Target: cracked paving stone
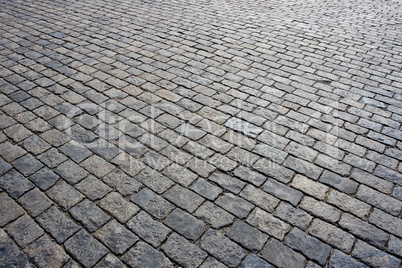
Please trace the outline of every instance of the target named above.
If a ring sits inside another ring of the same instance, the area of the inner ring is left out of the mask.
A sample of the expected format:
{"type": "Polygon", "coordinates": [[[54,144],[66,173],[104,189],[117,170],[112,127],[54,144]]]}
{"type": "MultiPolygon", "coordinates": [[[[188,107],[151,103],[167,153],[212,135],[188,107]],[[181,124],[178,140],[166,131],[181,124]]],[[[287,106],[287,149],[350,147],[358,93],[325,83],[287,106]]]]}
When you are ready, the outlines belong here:
{"type": "Polygon", "coordinates": [[[133,202],[139,206],[147,212],[153,216],[159,219],[164,219],[174,208],[174,206],[169,202],[163,198],[151,191],[151,190],[145,188],[135,194],[131,200],[133,202]]]}
{"type": "Polygon", "coordinates": [[[194,216],[195,216],[203,221],[212,227],[216,229],[221,229],[219,228],[225,227],[229,225],[233,222],[234,218],[233,216],[221,208],[212,203],[207,201],[195,211],[194,216]]]}
{"type": "Polygon", "coordinates": [[[21,248],[25,248],[29,244],[36,240],[38,238],[43,235],[44,231],[26,214],[15,221],[8,225],[5,229],[11,236],[14,240],[21,248]]]}
{"type": "Polygon", "coordinates": [[[60,247],[60,246],[55,243],[45,235],[40,238],[25,248],[24,251],[28,256],[30,261],[31,261],[38,267],[60,267],[67,263],[70,258],[60,247]]]}
{"type": "Polygon", "coordinates": [[[115,256],[113,254],[109,253],[99,262],[93,267],[96,268],[123,268],[125,267],[123,263],[115,256]]]}
{"type": "Polygon", "coordinates": [[[27,154],[12,162],[12,165],[25,176],[28,176],[34,173],[44,166],[43,165],[43,164],[39,162],[36,158],[29,154],[27,154]]]}
{"type": "Polygon", "coordinates": [[[112,252],[119,255],[122,254],[136,242],[140,239],[137,236],[115,220],[112,220],[95,232],[94,236],[104,243],[112,252]]]}
{"type": "Polygon", "coordinates": [[[102,182],[102,181],[91,175],[89,175],[89,176],[82,180],[78,183],[75,186],[75,188],[85,195],[88,198],[93,201],[94,200],[99,199],[103,197],[112,190],[111,188],[102,182]]]}
{"type": "Polygon", "coordinates": [[[143,211],[139,213],[129,221],[127,222],[127,226],[136,234],[150,244],[155,247],[159,247],[160,244],[164,241],[171,231],[170,229],[160,222],[153,220],[151,216],[143,211]]]}
{"type": "Polygon", "coordinates": [[[216,204],[220,206],[234,215],[241,219],[246,218],[247,216],[254,207],[254,205],[245,200],[230,193],[225,193],[217,199],[216,204]]]}
{"type": "Polygon", "coordinates": [[[36,218],[38,222],[46,231],[50,233],[55,240],[59,243],[63,243],[65,241],[81,228],[74,222],[63,214],[57,207],[54,206],[49,209],[36,218]]]}
{"type": "Polygon", "coordinates": [[[2,227],[14,220],[25,213],[23,209],[12,199],[5,193],[0,193],[0,227],[2,227]]]}
{"type": "Polygon", "coordinates": [[[224,236],[218,232],[214,230],[210,229],[203,235],[200,242],[200,246],[210,254],[225,264],[230,267],[234,267],[238,266],[245,255],[246,251],[228,238],[224,236]]]}
{"type": "Polygon", "coordinates": [[[107,248],[94,238],[83,230],[81,230],[64,243],[67,252],[73,256],[77,260],[86,267],[91,267],[97,263],[100,259],[108,253],[107,248]]]}
{"type": "Polygon", "coordinates": [[[31,181],[38,187],[42,190],[46,190],[48,189],[56,183],[60,177],[49,169],[45,167],[29,177],[30,182],[31,181]]]}
{"type": "Polygon", "coordinates": [[[85,159],[92,155],[92,152],[86,148],[81,144],[74,141],[70,141],[58,149],[77,163],[81,162],[85,159]]]}
{"type": "Polygon", "coordinates": [[[195,241],[203,234],[206,229],[206,227],[204,223],[191,215],[179,209],[175,209],[164,221],[164,224],[171,228],[188,239],[195,241]]]}
{"type": "Polygon", "coordinates": [[[18,172],[13,169],[8,172],[0,177],[0,185],[3,190],[7,191],[12,198],[17,198],[34,187],[34,184],[33,184],[27,179],[18,172]]]}
{"type": "Polygon", "coordinates": [[[109,173],[114,169],[114,166],[109,163],[99,156],[94,155],[83,161],[80,165],[93,174],[98,177],[101,178],[108,174],[109,173]]]}
{"type": "Polygon", "coordinates": [[[24,253],[20,251],[18,247],[14,242],[10,241],[0,241],[1,252],[0,257],[0,264],[4,267],[34,267],[29,261],[27,257],[24,253]]]}
{"type": "Polygon", "coordinates": [[[240,266],[240,268],[273,268],[273,266],[268,263],[254,254],[250,254],[243,260],[240,266]]]}
{"type": "Polygon", "coordinates": [[[249,216],[246,221],[251,225],[264,232],[278,239],[283,240],[285,235],[292,227],[288,224],[257,207],[249,216]]]}
{"type": "Polygon", "coordinates": [[[92,232],[96,230],[106,223],[110,218],[105,212],[92,202],[86,199],[81,202],[69,210],[70,214],[78,221],[82,223],[88,231],[92,232]]]}
{"type": "Polygon", "coordinates": [[[128,251],[122,258],[123,261],[132,267],[173,267],[173,264],[164,255],[147,244],[143,242],[138,242],[135,246],[128,251]]]}
{"type": "Polygon", "coordinates": [[[72,184],[74,184],[80,181],[88,175],[89,173],[71,160],[68,160],[59,165],[54,171],[62,178],[66,180],[68,182],[72,184]]]}
{"type": "Polygon", "coordinates": [[[48,150],[39,156],[38,159],[39,160],[43,163],[50,168],[54,168],[58,166],[60,164],[68,159],[64,154],[60,153],[57,149],[53,148],[49,149],[51,150],[48,150]]]}
{"type": "Polygon", "coordinates": [[[226,235],[234,241],[239,243],[248,249],[253,252],[257,252],[261,250],[268,238],[268,236],[257,229],[244,222],[238,219],[230,228],[226,235]]]}
{"type": "Polygon", "coordinates": [[[46,191],[46,194],[55,202],[65,210],[68,210],[82,200],[84,197],[82,194],[67,183],[63,181],[61,181],[54,185],[53,187],[46,191]]]}
{"type": "Polygon", "coordinates": [[[26,193],[18,199],[19,203],[21,203],[25,210],[26,210],[34,217],[38,216],[41,213],[47,209],[53,204],[49,198],[42,192],[36,188],[34,188],[34,189],[26,193]]]}
{"type": "Polygon", "coordinates": [[[127,222],[130,218],[140,210],[136,205],[132,203],[125,200],[120,194],[116,192],[112,192],[99,201],[99,206],[109,213],[118,220],[123,223],[127,222]]]}
{"type": "Polygon", "coordinates": [[[142,186],[142,184],[132,177],[125,174],[122,170],[118,169],[114,169],[114,170],[104,177],[102,179],[105,183],[114,189],[115,189],[124,196],[128,196],[134,193],[138,192],[138,191],[142,186]]]}
{"type": "Polygon", "coordinates": [[[178,185],[175,185],[167,191],[164,195],[164,197],[176,205],[184,209],[190,213],[194,212],[201,204],[204,200],[202,197],[191,191],[178,185]]]}
{"type": "Polygon", "coordinates": [[[271,263],[279,267],[286,267],[293,268],[304,267],[306,261],[305,257],[286,246],[282,243],[275,239],[270,239],[266,244],[264,248],[261,253],[261,257],[271,263]]]}
{"type": "Polygon", "coordinates": [[[223,190],[201,178],[199,178],[196,182],[191,185],[190,188],[191,189],[200,195],[211,201],[215,200],[223,191],[223,190]]]}
{"type": "Polygon", "coordinates": [[[198,267],[208,256],[208,254],[197,246],[191,243],[187,240],[178,234],[174,233],[169,237],[167,241],[162,247],[162,249],[165,253],[168,256],[179,264],[184,267],[198,267]]]}
{"type": "Polygon", "coordinates": [[[296,228],[294,228],[287,236],[285,240],[286,245],[301,252],[311,259],[316,260],[320,264],[324,266],[331,251],[331,247],[321,242],[315,238],[308,236],[302,231],[296,228]]]}

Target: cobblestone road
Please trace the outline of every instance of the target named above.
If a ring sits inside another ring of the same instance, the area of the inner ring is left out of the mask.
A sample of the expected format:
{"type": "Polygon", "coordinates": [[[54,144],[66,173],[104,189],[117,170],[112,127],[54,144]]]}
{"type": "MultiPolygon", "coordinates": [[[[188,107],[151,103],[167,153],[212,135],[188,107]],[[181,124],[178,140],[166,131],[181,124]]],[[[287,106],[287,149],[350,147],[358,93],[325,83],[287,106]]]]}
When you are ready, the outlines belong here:
{"type": "Polygon", "coordinates": [[[217,1],[213,0],[165,1],[158,0],[18,1],[0,0],[0,267],[259,267],[400,267],[402,255],[402,130],[402,2],[386,0],[342,1],[326,0],[309,1],[249,0],[217,1]]]}

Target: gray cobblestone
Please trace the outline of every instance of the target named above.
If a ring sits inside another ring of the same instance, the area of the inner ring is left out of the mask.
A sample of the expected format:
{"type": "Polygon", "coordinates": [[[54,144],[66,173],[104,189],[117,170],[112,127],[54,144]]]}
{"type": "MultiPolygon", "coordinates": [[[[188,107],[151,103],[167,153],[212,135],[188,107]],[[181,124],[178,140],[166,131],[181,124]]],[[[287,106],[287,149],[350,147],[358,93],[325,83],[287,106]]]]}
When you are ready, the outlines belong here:
{"type": "Polygon", "coordinates": [[[304,266],[307,260],[300,254],[294,251],[277,240],[273,239],[268,241],[261,253],[262,257],[271,263],[277,266],[282,267],[290,267],[295,268],[300,266],[304,266]]]}
{"type": "Polygon", "coordinates": [[[371,266],[372,267],[382,267],[386,266],[393,267],[397,267],[400,265],[401,261],[398,259],[381,251],[376,248],[371,246],[368,244],[364,242],[359,240],[356,245],[355,248],[352,253],[352,257],[353,257],[371,266]]]}
{"type": "Polygon", "coordinates": [[[128,251],[124,256],[123,254],[122,260],[132,267],[173,267],[172,263],[162,254],[158,251],[154,249],[154,248],[143,242],[138,242],[135,246],[128,251]]]}

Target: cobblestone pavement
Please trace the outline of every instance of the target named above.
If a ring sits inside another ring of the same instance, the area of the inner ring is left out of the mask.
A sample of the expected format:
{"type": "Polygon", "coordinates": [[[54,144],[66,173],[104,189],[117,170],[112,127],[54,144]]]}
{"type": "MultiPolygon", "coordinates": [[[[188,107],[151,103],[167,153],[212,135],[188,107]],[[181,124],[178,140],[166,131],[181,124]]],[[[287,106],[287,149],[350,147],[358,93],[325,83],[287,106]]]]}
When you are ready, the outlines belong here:
{"type": "Polygon", "coordinates": [[[402,5],[401,1],[379,0],[347,1],[213,0],[163,1],[159,0],[15,1],[0,0],[0,267],[282,267],[400,267],[402,256],[402,71],[402,5]]]}

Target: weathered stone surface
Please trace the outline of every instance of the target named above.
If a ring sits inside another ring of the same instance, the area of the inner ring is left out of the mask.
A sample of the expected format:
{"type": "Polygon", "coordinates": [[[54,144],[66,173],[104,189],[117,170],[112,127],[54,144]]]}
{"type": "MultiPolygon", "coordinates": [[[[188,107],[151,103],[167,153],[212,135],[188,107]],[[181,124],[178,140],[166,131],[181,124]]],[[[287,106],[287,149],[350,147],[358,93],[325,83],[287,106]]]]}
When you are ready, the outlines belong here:
{"type": "Polygon", "coordinates": [[[41,213],[47,209],[53,204],[45,194],[44,194],[36,188],[34,188],[34,189],[25,194],[21,197],[20,196],[19,201],[26,210],[34,217],[38,216],[41,213]]]}
{"type": "Polygon", "coordinates": [[[168,256],[183,267],[197,267],[207,258],[208,254],[197,246],[191,243],[187,240],[181,236],[175,233],[173,233],[167,240],[165,244],[162,247],[162,249],[166,254],[168,256]]]}
{"type": "Polygon", "coordinates": [[[103,256],[107,254],[108,250],[102,244],[87,233],[83,230],[81,230],[64,243],[67,252],[70,254],[82,264],[86,267],[90,267],[96,264],[103,256]]]}
{"type": "Polygon", "coordinates": [[[351,234],[347,233],[336,227],[332,225],[318,219],[315,219],[311,225],[308,231],[309,234],[318,238],[324,241],[330,245],[341,250],[346,253],[350,252],[353,246],[355,239],[351,234]]]}
{"type": "Polygon", "coordinates": [[[322,265],[324,265],[330,253],[331,247],[327,245],[312,237],[308,236],[300,230],[295,227],[287,236],[284,243],[288,246],[292,248],[300,251],[308,257],[319,262],[322,265]]]}
{"type": "Polygon", "coordinates": [[[285,202],[281,202],[276,209],[273,215],[283,220],[288,223],[298,227],[299,228],[303,230],[306,230],[310,223],[313,217],[307,213],[300,209],[296,208],[285,202]]]}
{"type": "Polygon", "coordinates": [[[114,268],[123,268],[125,267],[123,263],[114,255],[110,253],[109,253],[99,262],[93,267],[96,268],[107,268],[111,267],[114,268]]]}
{"type": "Polygon", "coordinates": [[[59,245],[50,240],[47,236],[44,235],[24,249],[24,252],[28,255],[30,260],[38,267],[59,267],[64,265],[69,260],[69,256],[61,249],[59,245]]]}
{"type": "Polygon", "coordinates": [[[8,172],[0,177],[0,184],[1,188],[8,192],[11,197],[13,198],[17,198],[34,187],[34,185],[27,179],[18,172],[13,169],[8,172]]]}
{"type": "Polygon", "coordinates": [[[212,201],[216,199],[222,191],[223,190],[218,187],[213,185],[205,180],[201,178],[198,179],[198,180],[191,185],[190,189],[191,189],[207,199],[211,200],[212,201]]]}
{"type": "Polygon", "coordinates": [[[82,200],[84,197],[81,193],[76,190],[70,185],[63,181],[58,182],[58,183],[48,190],[46,192],[47,195],[62,208],[65,210],[68,210],[82,200]]]}
{"type": "Polygon", "coordinates": [[[207,201],[195,211],[194,216],[200,219],[206,223],[214,228],[218,229],[227,226],[231,223],[233,222],[234,218],[233,216],[221,208],[212,203],[207,201]]]}
{"type": "Polygon", "coordinates": [[[315,199],[309,197],[305,197],[300,204],[300,208],[316,216],[324,219],[328,221],[335,222],[339,219],[341,215],[341,211],[323,202],[315,200],[315,199]]]}
{"type": "Polygon", "coordinates": [[[55,184],[60,177],[52,171],[49,169],[45,167],[29,177],[30,180],[37,186],[42,190],[46,190],[48,189],[55,184]]]}
{"type": "Polygon", "coordinates": [[[97,206],[93,203],[87,199],[86,199],[81,202],[69,210],[69,211],[74,218],[85,226],[85,228],[91,232],[96,230],[106,223],[111,217],[105,213],[97,206]]]}
{"type": "Polygon", "coordinates": [[[139,206],[153,216],[159,219],[164,219],[174,208],[174,206],[163,198],[157,195],[153,192],[145,188],[141,190],[141,191],[134,195],[134,197],[130,200],[139,206]]]}
{"type": "Polygon", "coordinates": [[[226,193],[217,199],[216,204],[220,206],[231,213],[239,218],[243,218],[247,217],[247,216],[254,207],[254,205],[243,199],[235,196],[233,195],[234,194],[226,193]]]}
{"type": "Polygon", "coordinates": [[[272,236],[281,240],[283,239],[286,233],[290,230],[291,226],[281,220],[262,210],[258,208],[256,208],[249,216],[247,219],[247,222],[258,229],[272,236]]]}
{"type": "Polygon", "coordinates": [[[115,254],[122,254],[136,242],[140,239],[134,234],[122,225],[115,220],[111,220],[101,228],[97,230],[93,235],[100,240],[104,244],[115,254]]]}
{"type": "Polygon", "coordinates": [[[62,243],[79,230],[81,228],[77,224],[70,219],[65,216],[60,210],[54,206],[49,209],[36,218],[36,219],[43,228],[52,235],[52,236],[58,243],[62,243]]]}
{"type": "Polygon", "coordinates": [[[262,258],[275,265],[279,267],[285,267],[296,268],[302,266],[306,263],[306,259],[300,254],[294,251],[277,240],[273,239],[267,242],[264,248],[261,253],[262,258]]]}
{"type": "Polygon", "coordinates": [[[201,196],[189,190],[178,185],[175,185],[167,191],[164,195],[164,197],[173,203],[189,212],[190,213],[194,212],[200,205],[204,200],[201,196]]]}
{"type": "Polygon", "coordinates": [[[24,214],[24,210],[12,199],[5,193],[0,193],[0,226],[2,227],[4,226],[11,221],[15,220],[15,219],[24,214]]]}
{"type": "Polygon", "coordinates": [[[216,258],[221,261],[225,264],[230,267],[235,267],[239,265],[242,259],[245,255],[245,250],[236,244],[226,237],[222,235],[218,232],[214,230],[210,229],[205,233],[201,239],[200,244],[203,249],[216,258]]]}
{"type": "Polygon", "coordinates": [[[108,186],[102,182],[102,181],[91,175],[89,175],[89,176],[81,181],[75,185],[75,188],[85,195],[88,198],[93,201],[94,200],[99,199],[105,196],[108,192],[109,192],[113,190],[108,186]]]}
{"type": "Polygon", "coordinates": [[[247,185],[244,189],[240,194],[240,196],[252,203],[253,203],[261,208],[266,210],[270,212],[272,212],[277,205],[278,205],[279,201],[278,199],[255,187],[251,185],[247,185]]]}
{"type": "Polygon", "coordinates": [[[152,219],[153,218],[143,211],[139,213],[129,221],[127,222],[127,226],[135,233],[140,237],[155,247],[157,247],[165,240],[167,236],[171,231],[170,229],[161,223],[152,219]]]}
{"type": "Polygon", "coordinates": [[[171,228],[188,239],[194,241],[198,240],[198,239],[204,232],[206,228],[205,224],[197,219],[191,215],[179,209],[175,209],[164,221],[164,224],[171,228]]]}
{"type": "Polygon", "coordinates": [[[57,174],[68,182],[72,184],[74,184],[78,182],[87,176],[89,173],[69,159],[68,161],[64,162],[61,164],[54,170],[57,174]]]}
{"type": "Polygon", "coordinates": [[[351,267],[356,268],[363,267],[367,267],[367,266],[353,258],[340,251],[336,250],[335,250],[330,259],[329,263],[329,267],[332,268],[351,267]]]}
{"type": "Polygon", "coordinates": [[[275,196],[280,199],[285,200],[289,202],[295,206],[299,203],[303,196],[303,193],[277,181],[273,179],[268,178],[264,185],[262,186],[262,190],[263,190],[275,196]]]}
{"type": "Polygon", "coordinates": [[[382,251],[360,240],[359,240],[355,246],[351,256],[355,258],[362,262],[367,264],[372,267],[399,267],[401,263],[401,260],[382,251]]]}
{"type": "Polygon", "coordinates": [[[147,244],[142,242],[138,242],[135,246],[128,251],[121,259],[132,267],[173,267],[173,264],[162,254],[147,244]]]}
{"type": "Polygon", "coordinates": [[[261,250],[265,243],[268,238],[268,236],[255,228],[254,228],[240,220],[237,220],[230,228],[226,235],[234,241],[239,243],[248,249],[254,252],[257,252],[261,250]]]}
{"type": "Polygon", "coordinates": [[[112,192],[102,199],[100,200],[99,205],[102,208],[109,213],[118,220],[123,223],[127,222],[133,215],[139,211],[139,208],[134,204],[125,200],[120,194],[116,192],[112,192]]]}
{"type": "Polygon", "coordinates": [[[123,196],[127,196],[132,194],[138,191],[142,185],[140,182],[139,182],[134,178],[130,176],[129,176],[121,170],[119,169],[114,169],[114,170],[104,177],[102,179],[105,183],[122,194],[123,196]]]}
{"type": "Polygon", "coordinates": [[[24,248],[38,238],[43,235],[44,231],[26,214],[10,224],[5,228],[6,230],[21,248],[24,248]]]}
{"type": "Polygon", "coordinates": [[[377,228],[372,225],[361,220],[349,214],[344,213],[339,221],[339,225],[343,228],[355,235],[362,238],[375,245],[380,246],[384,246],[388,238],[386,233],[377,228]]]}
{"type": "Polygon", "coordinates": [[[28,176],[34,173],[44,166],[39,161],[31,155],[27,154],[23,156],[12,162],[12,164],[17,170],[23,174],[23,175],[28,176]]]}

